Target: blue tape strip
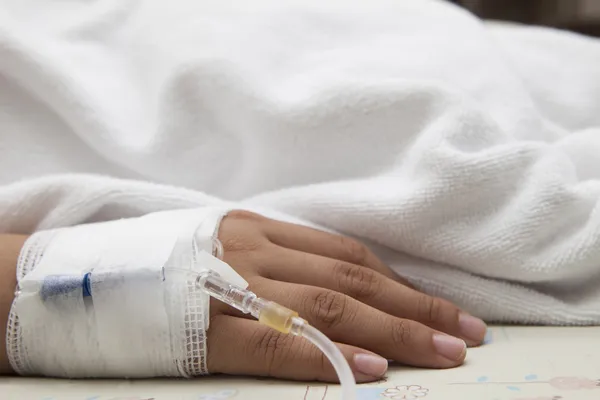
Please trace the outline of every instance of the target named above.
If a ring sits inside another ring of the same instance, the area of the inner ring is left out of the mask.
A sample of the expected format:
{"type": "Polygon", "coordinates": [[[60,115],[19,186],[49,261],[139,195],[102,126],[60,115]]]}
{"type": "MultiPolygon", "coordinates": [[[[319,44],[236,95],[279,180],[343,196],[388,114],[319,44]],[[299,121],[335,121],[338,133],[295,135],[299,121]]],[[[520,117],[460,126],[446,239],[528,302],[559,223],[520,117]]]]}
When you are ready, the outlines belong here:
{"type": "Polygon", "coordinates": [[[83,297],[91,297],[92,293],[91,292],[91,273],[86,273],[83,278],[83,286],[82,284],[83,292],[83,297]]]}
{"type": "Polygon", "coordinates": [[[46,301],[51,298],[54,297],[68,294],[77,290],[82,290],[82,297],[91,297],[91,273],[86,273],[83,277],[79,276],[61,275],[52,275],[45,278],[40,290],[40,294],[43,301],[46,301]]]}

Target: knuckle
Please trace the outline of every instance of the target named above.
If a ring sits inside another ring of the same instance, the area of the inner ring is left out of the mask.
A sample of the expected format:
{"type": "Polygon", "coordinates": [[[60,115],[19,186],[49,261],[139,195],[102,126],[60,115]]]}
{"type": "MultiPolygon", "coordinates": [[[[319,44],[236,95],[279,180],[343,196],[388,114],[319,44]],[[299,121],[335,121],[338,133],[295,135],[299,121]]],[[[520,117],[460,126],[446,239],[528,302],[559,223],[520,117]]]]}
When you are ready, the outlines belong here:
{"type": "Polygon", "coordinates": [[[334,267],[334,273],[338,281],[343,292],[356,299],[369,299],[374,297],[379,293],[381,282],[376,272],[368,268],[345,263],[343,262],[338,262],[334,267]]]}
{"type": "Polygon", "coordinates": [[[265,238],[261,231],[258,222],[265,218],[255,213],[242,210],[230,211],[223,220],[219,228],[218,237],[227,256],[227,252],[249,252],[257,250],[263,247],[266,243],[265,238]]]}
{"type": "Polygon", "coordinates": [[[419,297],[418,303],[418,315],[420,320],[426,322],[430,323],[438,321],[441,316],[442,304],[441,300],[437,298],[424,294],[419,297]]]}
{"type": "Polygon", "coordinates": [[[220,239],[222,244],[224,252],[248,252],[258,250],[262,245],[261,241],[247,235],[241,234],[231,234],[225,235],[220,239]]]}
{"type": "Polygon", "coordinates": [[[294,340],[294,336],[286,335],[272,329],[265,329],[255,333],[252,343],[253,352],[252,356],[258,359],[264,360],[266,372],[269,376],[273,375],[273,372],[281,368],[284,363],[288,362],[288,358],[291,353],[289,349],[293,348],[293,343],[289,343],[294,340]]]}
{"type": "Polygon", "coordinates": [[[341,241],[343,246],[347,249],[350,259],[355,263],[361,265],[365,265],[368,258],[370,252],[368,248],[363,244],[353,239],[347,237],[341,236],[341,241]]]}
{"type": "Polygon", "coordinates": [[[249,211],[243,210],[233,210],[228,213],[227,214],[226,218],[236,219],[241,220],[259,221],[265,218],[260,215],[249,211]]]}
{"type": "Polygon", "coordinates": [[[412,335],[411,328],[409,321],[405,320],[400,320],[392,322],[390,330],[391,339],[394,346],[408,346],[410,343],[412,335]]]}
{"type": "Polygon", "coordinates": [[[344,294],[332,291],[324,290],[315,295],[313,301],[311,308],[311,314],[316,320],[320,324],[328,328],[332,328],[340,324],[344,319],[347,307],[348,299],[344,294]]]}

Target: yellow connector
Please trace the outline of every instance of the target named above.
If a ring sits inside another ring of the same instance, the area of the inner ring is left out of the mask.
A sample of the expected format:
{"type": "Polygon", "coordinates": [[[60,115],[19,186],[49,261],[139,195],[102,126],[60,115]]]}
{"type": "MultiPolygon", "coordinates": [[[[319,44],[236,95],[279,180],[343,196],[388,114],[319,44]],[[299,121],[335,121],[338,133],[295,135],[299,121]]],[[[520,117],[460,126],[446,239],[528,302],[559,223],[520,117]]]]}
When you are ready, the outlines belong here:
{"type": "Polygon", "coordinates": [[[260,311],[258,319],[260,323],[270,327],[280,332],[287,334],[292,330],[293,322],[293,318],[298,318],[299,314],[298,313],[271,301],[266,301],[263,308],[260,311]]]}

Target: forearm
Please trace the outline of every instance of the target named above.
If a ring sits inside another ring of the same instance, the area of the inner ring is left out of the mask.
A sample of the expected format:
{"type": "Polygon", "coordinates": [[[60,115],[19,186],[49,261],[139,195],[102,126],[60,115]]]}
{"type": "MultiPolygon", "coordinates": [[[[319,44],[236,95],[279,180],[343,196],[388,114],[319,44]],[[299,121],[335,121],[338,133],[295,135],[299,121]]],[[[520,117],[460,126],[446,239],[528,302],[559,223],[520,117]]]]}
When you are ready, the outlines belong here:
{"type": "Polygon", "coordinates": [[[6,329],[8,316],[13,299],[16,285],[16,270],[17,260],[21,249],[27,237],[22,235],[0,235],[0,375],[12,373],[9,363],[6,351],[6,329]]]}

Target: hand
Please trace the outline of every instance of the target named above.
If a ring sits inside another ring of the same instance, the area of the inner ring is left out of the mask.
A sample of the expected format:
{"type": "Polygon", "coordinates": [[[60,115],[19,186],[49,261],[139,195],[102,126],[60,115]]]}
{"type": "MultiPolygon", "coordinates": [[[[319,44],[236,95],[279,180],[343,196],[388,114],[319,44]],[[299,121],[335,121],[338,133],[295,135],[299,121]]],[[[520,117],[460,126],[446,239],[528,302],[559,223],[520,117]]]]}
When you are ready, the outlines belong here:
{"type": "MultiPolygon", "coordinates": [[[[466,355],[465,341],[468,345],[478,345],[483,341],[487,327],[482,321],[465,313],[447,301],[420,293],[396,275],[363,245],[351,239],[300,226],[272,220],[245,211],[233,211],[223,221],[218,235],[224,247],[224,260],[249,282],[250,288],[259,296],[276,302],[298,312],[300,316],[336,342],[349,362],[358,382],[377,380],[386,373],[388,359],[419,367],[448,368],[462,364],[466,355]]],[[[281,334],[252,320],[220,302],[212,301],[211,306],[211,322],[208,334],[208,368],[211,373],[267,376],[291,379],[337,381],[333,368],[319,350],[302,338],[281,334]]]]}

